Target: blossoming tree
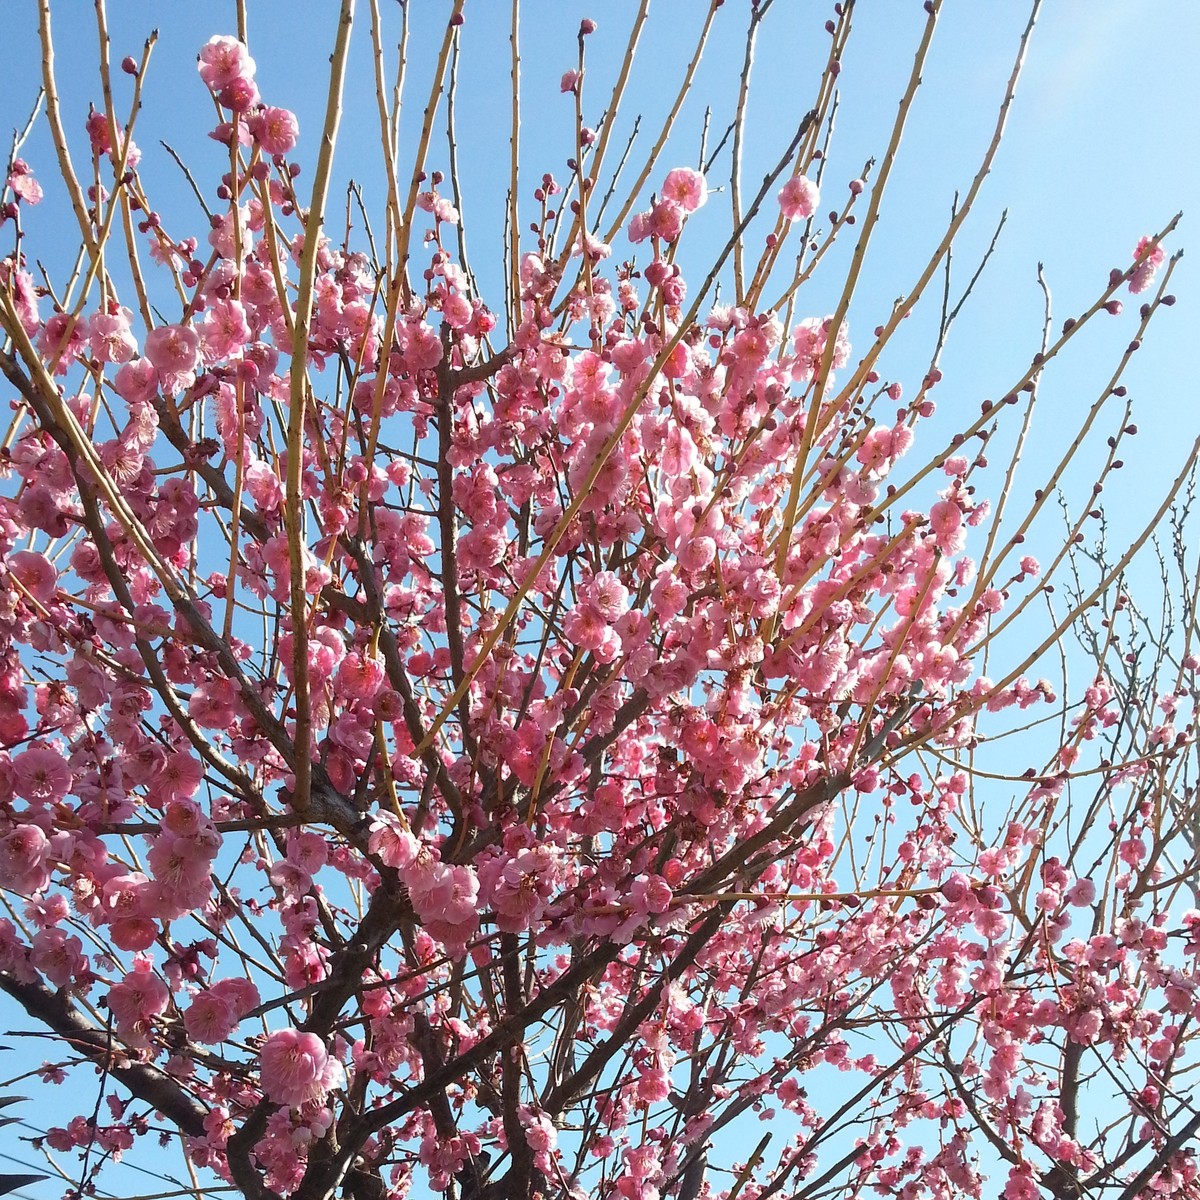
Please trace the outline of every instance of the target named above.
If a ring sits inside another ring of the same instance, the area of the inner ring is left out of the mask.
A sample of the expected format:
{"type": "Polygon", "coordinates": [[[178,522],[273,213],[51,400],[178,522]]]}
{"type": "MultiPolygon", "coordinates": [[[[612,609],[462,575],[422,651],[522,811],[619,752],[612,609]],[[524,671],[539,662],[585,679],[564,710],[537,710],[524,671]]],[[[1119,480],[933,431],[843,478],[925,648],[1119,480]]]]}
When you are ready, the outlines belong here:
{"type": "MultiPolygon", "coordinates": [[[[742,180],[745,83],[766,4],[751,6],[741,100],[722,145],[682,154],[670,136],[706,39],[730,15],[714,0],[668,119],[648,147],[613,134],[647,7],[640,8],[612,94],[585,98],[589,20],[560,87],[577,120],[565,179],[521,172],[520,37],[503,50],[512,85],[511,173],[497,298],[482,295],[461,225],[453,104],[464,4],[452,5],[419,135],[397,141],[408,11],[396,70],[379,4],[341,3],[315,164],[299,170],[297,118],[259,91],[244,26],[201,47],[197,87],[211,92],[227,173],[197,190],[213,219],[198,232],[156,208],[134,135],[154,42],[113,72],[104,3],[98,0],[99,98],[90,115],[65,111],[55,86],[50,0],[39,1],[46,116],[58,164],[10,160],[0,232],[0,365],[12,404],[0,518],[0,991],[53,1039],[40,1077],[83,1090],[40,1144],[75,1194],[90,1192],[104,1163],[136,1146],[174,1145],[199,1196],[218,1178],[247,1197],[720,1197],[1199,1196],[1189,1055],[1198,1014],[1192,613],[1146,674],[1132,674],[1117,620],[1094,617],[1148,534],[1083,576],[1075,546],[1133,428],[1120,379],[1169,292],[1168,225],[1098,283],[1086,311],[1052,321],[1020,377],[954,420],[935,410],[951,307],[916,380],[882,378],[882,359],[900,324],[940,282],[999,145],[1033,20],[1024,32],[990,146],[905,296],[849,329],[859,277],[942,4],[931,0],[890,142],[870,169],[846,171],[831,154],[837,75],[852,40],[852,5],[835,5],[809,110],[761,184],[742,180]],[[1119,310],[1125,289],[1146,297],[1113,355],[1113,376],[1023,512],[1008,500],[1040,383],[1065,347],[1119,310]],[[365,38],[375,61],[384,202],[359,239],[335,231],[334,163],[350,39],[365,38]],[[82,252],[70,278],[40,276],[24,222],[56,164],[82,252]],[[1093,427],[1113,433],[1064,534],[1031,556],[1024,541],[1093,427]],[[1047,682],[1039,662],[1081,622],[1091,655],[1081,686],[1047,682]],[[688,227],[705,202],[727,206],[732,222],[697,273],[688,227]],[[1003,479],[986,475],[988,449],[1011,427],[1016,446],[1003,479]],[[1050,714],[1046,735],[1007,719],[1026,708],[1050,714]],[[805,307],[818,279],[834,311],[805,307]]],[[[1180,498],[1194,448],[1158,512],[1180,498]]]]}

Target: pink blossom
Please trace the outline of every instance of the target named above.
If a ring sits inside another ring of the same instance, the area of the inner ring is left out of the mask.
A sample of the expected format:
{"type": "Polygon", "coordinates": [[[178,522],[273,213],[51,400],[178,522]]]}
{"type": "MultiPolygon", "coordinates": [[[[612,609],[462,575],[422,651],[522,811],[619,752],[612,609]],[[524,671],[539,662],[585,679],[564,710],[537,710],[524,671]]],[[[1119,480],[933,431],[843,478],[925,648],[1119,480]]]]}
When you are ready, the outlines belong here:
{"type": "Polygon", "coordinates": [[[778,194],[778,200],[784,217],[790,221],[811,218],[820,201],[818,186],[802,174],[788,180],[778,194]]]}
{"type": "Polygon", "coordinates": [[[342,1082],[344,1074],[341,1064],[329,1055],[324,1044],[317,1035],[289,1028],[270,1034],[264,1041],[258,1053],[262,1087],[268,1099],[277,1104],[299,1107],[308,1103],[323,1101],[332,1089],[342,1082]]]}
{"type": "Polygon", "coordinates": [[[58,572],[54,565],[45,555],[30,550],[20,550],[9,555],[7,561],[8,570],[12,576],[28,594],[43,605],[50,603],[57,592],[58,572]]]}
{"type": "Polygon", "coordinates": [[[38,931],[32,940],[30,958],[32,965],[58,987],[69,988],[87,969],[87,961],[82,952],[81,939],[58,928],[46,928],[38,931]]]}
{"type": "Polygon", "coordinates": [[[227,1039],[236,1027],[238,1022],[232,1005],[227,998],[210,990],[201,992],[196,996],[184,1014],[184,1027],[190,1039],[207,1044],[217,1044],[227,1039]]]}
{"type": "Polygon", "coordinates": [[[1165,249],[1160,245],[1153,245],[1153,239],[1144,235],[1139,239],[1134,252],[1135,267],[1129,279],[1128,286],[1130,293],[1137,294],[1146,290],[1152,282],[1158,270],[1166,260],[1165,249]]]}
{"type": "Polygon", "coordinates": [[[414,909],[430,934],[458,948],[474,930],[478,920],[477,900],[478,894],[478,879],[473,869],[465,864],[451,865],[434,861],[422,867],[419,862],[408,870],[405,879],[414,909]]]}
{"type": "Polygon", "coordinates": [[[128,310],[121,309],[116,312],[98,312],[91,317],[88,323],[88,343],[98,362],[127,363],[137,352],[137,344],[130,327],[131,315],[128,310]]]}
{"type": "Polygon", "coordinates": [[[259,994],[253,983],[245,978],[231,978],[218,981],[195,996],[184,1014],[184,1025],[189,1037],[205,1044],[217,1044],[228,1039],[245,1015],[260,1003],[259,994]]]}
{"type": "Polygon", "coordinates": [[[145,355],[157,370],[163,390],[173,393],[192,385],[200,359],[200,336],[194,329],[183,325],[163,325],[148,333],[145,342],[145,355]]]}
{"type": "Polygon", "coordinates": [[[244,44],[233,37],[217,35],[211,38],[200,51],[198,67],[200,75],[207,86],[215,93],[236,81],[252,79],[255,72],[255,64],[244,44]]]}
{"type": "Polygon", "coordinates": [[[548,1115],[528,1105],[519,1106],[519,1115],[527,1146],[534,1152],[534,1166],[544,1174],[548,1174],[552,1169],[553,1156],[557,1146],[557,1129],[548,1115]]]}
{"type": "Polygon", "coordinates": [[[615,623],[629,608],[629,591],[622,583],[618,575],[610,571],[601,571],[594,576],[588,588],[590,598],[598,613],[608,622],[615,623]]]}
{"type": "Polygon", "coordinates": [[[3,882],[3,886],[21,894],[32,895],[46,887],[50,880],[49,858],[50,854],[50,843],[42,829],[32,824],[20,824],[0,838],[0,878],[3,882]]]}
{"type": "Polygon", "coordinates": [[[954,554],[960,552],[965,544],[965,533],[963,529],[963,513],[958,504],[950,500],[940,500],[931,507],[929,518],[931,527],[939,550],[947,554],[954,554]]]}
{"type": "Polygon", "coordinates": [[[681,206],[663,198],[653,205],[649,214],[647,225],[649,234],[671,244],[677,239],[682,229],[684,210],[681,206]]]}
{"type": "Polygon", "coordinates": [[[15,756],[12,761],[12,786],[15,793],[29,800],[52,803],[62,799],[70,789],[73,777],[67,763],[58,751],[47,746],[34,746],[15,756]]]}
{"type": "Polygon", "coordinates": [[[165,1011],[169,1003],[169,993],[167,987],[148,962],[139,960],[132,972],[127,973],[122,980],[111,988],[108,993],[109,1008],[118,1026],[126,1028],[145,1024],[165,1011]]]}
{"type": "Polygon", "coordinates": [[[192,754],[181,752],[175,752],[167,756],[159,773],[155,780],[155,790],[163,802],[187,798],[195,794],[203,777],[203,766],[200,760],[192,754]]]}
{"type": "Polygon", "coordinates": [[[244,307],[240,301],[224,299],[212,303],[205,313],[198,330],[202,345],[205,362],[214,363],[232,356],[252,339],[244,307]]]}
{"type": "Polygon", "coordinates": [[[693,169],[681,167],[669,171],[663,183],[662,196],[689,213],[694,212],[705,203],[707,196],[703,174],[693,169]]]}
{"type": "Polygon", "coordinates": [[[32,170],[24,160],[18,158],[13,160],[10,173],[7,179],[7,185],[15,194],[19,200],[30,205],[37,205],[43,198],[43,190],[32,174],[32,170]]]}
{"type": "Polygon", "coordinates": [[[339,695],[346,700],[359,701],[369,701],[374,697],[383,683],[385,678],[383,664],[377,657],[357,652],[352,652],[344,657],[338,668],[334,683],[339,695]]]}
{"type": "Polygon", "coordinates": [[[1039,1200],[1043,1194],[1035,1179],[1029,1163],[1020,1163],[1010,1168],[1005,1186],[1002,1195],[1004,1200],[1039,1200]]]}
{"type": "Polygon", "coordinates": [[[250,120],[250,129],[265,154],[272,156],[286,155],[294,149],[299,135],[298,122],[295,114],[286,109],[276,107],[266,106],[250,120]]]}
{"type": "Polygon", "coordinates": [[[413,863],[420,850],[420,845],[409,829],[393,813],[381,811],[372,818],[368,840],[368,847],[371,853],[377,855],[387,866],[403,871],[413,863]]]}
{"type": "Polygon", "coordinates": [[[252,78],[241,77],[233,80],[220,89],[217,94],[218,102],[224,107],[236,113],[247,113],[260,102],[260,95],[257,85],[252,78]]]}
{"type": "Polygon", "coordinates": [[[114,388],[121,397],[131,403],[152,401],[158,392],[159,378],[157,370],[152,362],[147,358],[141,358],[133,362],[126,362],[117,373],[114,382],[114,388]]]}
{"type": "Polygon", "coordinates": [[[401,339],[405,359],[410,368],[416,370],[434,368],[441,361],[443,353],[441,342],[435,330],[430,326],[419,321],[412,321],[399,328],[398,333],[401,339]]]}

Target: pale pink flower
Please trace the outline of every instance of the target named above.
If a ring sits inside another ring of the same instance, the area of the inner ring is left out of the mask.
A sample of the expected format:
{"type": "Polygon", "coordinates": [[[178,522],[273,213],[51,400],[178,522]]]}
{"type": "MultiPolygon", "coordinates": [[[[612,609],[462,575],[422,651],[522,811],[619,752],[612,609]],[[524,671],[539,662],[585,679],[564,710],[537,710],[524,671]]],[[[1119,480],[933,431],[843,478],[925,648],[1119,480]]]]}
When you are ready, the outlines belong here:
{"type": "Polygon", "coordinates": [[[557,1130],[549,1116],[531,1106],[522,1104],[519,1108],[520,1121],[527,1145],[534,1155],[534,1166],[545,1175],[551,1171],[554,1153],[557,1146],[557,1130]]]}
{"type": "Polygon", "coordinates": [[[1004,1200],[1039,1200],[1043,1193],[1041,1189],[1035,1181],[1032,1171],[1028,1163],[1020,1163],[1010,1168],[1006,1183],[1002,1195],[1004,1200]]]}
{"type": "Polygon", "coordinates": [[[162,803],[193,796],[198,789],[203,775],[203,766],[200,760],[192,754],[184,752],[175,752],[166,757],[161,771],[154,781],[154,790],[162,803]]]}
{"type": "Polygon", "coordinates": [[[420,844],[410,831],[395,814],[384,811],[376,814],[372,820],[368,840],[368,848],[371,853],[378,856],[385,865],[401,871],[409,867],[416,858],[420,850],[420,844]]]}
{"type": "Polygon", "coordinates": [[[271,156],[286,155],[294,149],[299,136],[298,121],[294,113],[282,108],[266,106],[250,120],[250,130],[259,143],[264,153],[271,156]]]}
{"type": "Polygon", "coordinates": [[[406,874],[405,880],[414,909],[429,934],[445,943],[453,951],[461,951],[467,938],[474,932],[478,922],[478,879],[473,869],[466,865],[451,865],[431,861],[427,865],[418,861],[406,874]]]}
{"type": "Polygon", "coordinates": [[[68,764],[58,751],[46,746],[33,746],[12,758],[12,785],[14,793],[30,801],[52,802],[62,799],[71,787],[72,775],[68,764]]]}
{"type": "Polygon", "coordinates": [[[108,1006],[118,1027],[124,1029],[148,1022],[165,1011],[169,1003],[169,992],[165,983],[156,975],[148,962],[142,961],[136,964],[134,969],[108,991],[108,1006]]]}
{"type": "Polygon", "coordinates": [[[588,589],[592,602],[599,613],[608,623],[613,623],[626,612],[629,606],[629,592],[614,572],[608,571],[600,571],[593,577],[588,589]]]}
{"type": "Polygon", "coordinates": [[[213,363],[232,356],[252,339],[244,308],[240,301],[230,299],[216,300],[209,306],[199,327],[199,333],[202,343],[203,355],[206,362],[213,363]]]}
{"type": "Polygon", "coordinates": [[[79,937],[68,935],[63,929],[53,928],[40,929],[31,942],[30,960],[33,966],[55,985],[63,988],[70,987],[77,977],[85,971],[88,962],[82,952],[82,943],[79,937]]]}
{"type": "Polygon", "coordinates": [[[141,358],[133,362],[126,362],[117,373],[113,385],[118,394],[129,403],[143,403],[151,401],[158,394],[159,380],[157,369],[148,358],[141,358]]]}
{"type": "Polygon", "coordinates": [[[44,555],[33,551],[21,550],[9,555],[7,561],[8,570],[25,591],[42,604],[48,604],[54,597],[57,591],[58,571],[52,562],[44,555]]]}
{"type": "Polygon", "coordinates": [[[1152,282],[1158,270],[1167,259],[1162,245],[1152,245],[1153,239],[1144,235],[1138,242],[1133,256],[1136,264],[1127,284],[1131,294],[1138,294],[1146,290],[1152,282]]]}
{"type": "Polygon", "coordinates": [[[564,634],[573,644],[582,650],[596,652],[602,647],[614,632],[608,622],[592,603],[586,601],[573,608],[567,615],[563,624],[564,634]]]}
{"type": "Polygon", "coordinates": [[[3,887],[24,895],[32,895],[46,887],[50,880],[50,844],[42,828],[31,824],[20,824],[0,839],[0,879],[3,887]]]}
{"type": "Polygon", "coordinates": [[[811,218],[819,202],[819,190],[816,184],[803,175],[790,178],[779,193],[778,198],[783,215],[790,221],[811,218]]]}
{"type": "Polygon", "coordinates": [[[671,170],[666,176],[662,190],[663,197],[682,208],[687,213],[692,213],[705,203],[707,196],[704,178],[700,172],[690,168],[682,167],[671,170]]]}
{"type": "Polygon", "coordinates": [[[200,51],[198,69],[205,84],[214,92],[218,92],[238,80],[251,80],[255,72],[255,62],[250,56],[245,45],[233,37],[217,35],[211,38],[200,51]]]}
{"type": "Polygon", "coordinates": [[[950,500],[940,500],[931,507],[929,520],[938,548],[944,553],[951,554],[960,552],[965,544],[965,535],[963,529],[963,514],[958,504],[950,500]]]}
{"type": "Polygon", "coordinates": [[[329,1055],[324,1044],[316,1034],[289,1028],[269,1035],[260,1047],[259,1060],[262,1087],[268,1098],[276,1104],[298,1107],[310,1102],[322,1101],[345,1077],[340,1063],[329,1055]]]}
{"type": "Polygon", "coordinates": [[[194,382],[196,369],[200,360],[200,337],[194,329],[183,325],[163,325],[148,333],[145,342],[145,355],[157,370],[163,389],[172,392],[188,387],[194,382]]]}
{"type": "Polygon", "coordinates": [[[238,1018],[230,997],[210,988],[197,994],[184,1014],[184,1027],[190,1039],[207,1044],[217,1044],[226,1040],[237,1026],[238,1018]]]}
{"type": "Polygon", "coordinates": [[[405,362],[411,370],[431,369],[437,366],[444,354],[438,333],[428,325],[418,320],[412,320],[399,327],[397,333],[402,345],[405,362]]]}
{"type": "Polygon", "coordinates": [[[11,171],[7,179],[7,186],[12,189],[19,199],[30,205],[37,205],[43,199],[43,190],[32,174],[32,170],[24,160],[18,158],[13,160],[11,171]]]}
{"type": "Polygon", "coordinates": [[[88,323],[88,343],[98,362],[128,363],[137,351],[137,343],[130,326],[131,316],[128,310],[122,309],[115,313],[98,312],[92,316],[88,323]]]}

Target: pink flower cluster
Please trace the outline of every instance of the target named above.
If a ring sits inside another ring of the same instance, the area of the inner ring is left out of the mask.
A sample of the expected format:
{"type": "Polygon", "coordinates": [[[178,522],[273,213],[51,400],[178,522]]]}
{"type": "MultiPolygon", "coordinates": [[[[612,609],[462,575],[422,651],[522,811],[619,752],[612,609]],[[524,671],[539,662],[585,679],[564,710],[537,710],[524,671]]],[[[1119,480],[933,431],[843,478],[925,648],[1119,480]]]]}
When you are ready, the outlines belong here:
{"type": "Polygon", "coordinates": [[[477,907],[479,880],[473,868],[464,864],[447,864],[440,861],[437,851],[418,841],[400,819],[382,810],[372,820],[368,847],[387,866],[396,870],[407,889],[414,910],[428,933],[444,943],[456,954],[461,954],[478,923],[479,915],[477,907]]]}
{"type": "Polygon", "coordinates": [[[201,1043],[217,1044],[229,1038],[243,1018],[261,1002],[258,990],[250,979],[231,977],[213,983],[197,993],[183,1015],[184,1025],[189,1037],[201,1043]]]}
{"type": "Polygon", "coordinates": [[[200,51],[198,66],[201,77],[222,106],[244,114],[259,102],[259,92],[254,79],[256,65],[243,43],[230,36],[213,36],[200,51]]]}
{"type": "Polygon", "coordinates": [[[693,168],[674,168],[666,175],[660,195],[647,212],[636,214],[629,222],[628,239],[635,244],[650,238],[669,244],[677,241],[687,217],[701,207],[707,199],[707,191],[703,175],[693,168]]]}

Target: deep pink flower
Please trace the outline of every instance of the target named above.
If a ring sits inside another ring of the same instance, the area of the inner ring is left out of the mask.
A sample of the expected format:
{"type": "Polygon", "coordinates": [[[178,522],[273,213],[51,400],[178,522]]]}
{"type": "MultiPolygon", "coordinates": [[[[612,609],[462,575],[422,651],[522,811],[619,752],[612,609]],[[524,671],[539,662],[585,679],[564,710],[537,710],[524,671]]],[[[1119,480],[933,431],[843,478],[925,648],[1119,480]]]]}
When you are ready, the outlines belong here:
{"type": "Polygon", "coordinates": [[[348,653],[338,667],[335,679],[335,687],[342,700],[357,701],[372,700],[384,682],[384,670],[382,662],[376,657],[357,652],[348,653]]]}
{"type": "Polygon", "coordinates": [[[224,107],[238,113],[246,113],[259,103],[261,97],[256,82],[251,78],[244,77],[235,79],[221,88],[217,94],[218,102],[224,107]]]}
{"type": "Polygon", "coordinates": [[[647,226],[649,234],[667,242],[674,242],[678,237],[682,229],[684,208],[664,198],[653,205],[648,217],[647,226]]]}

